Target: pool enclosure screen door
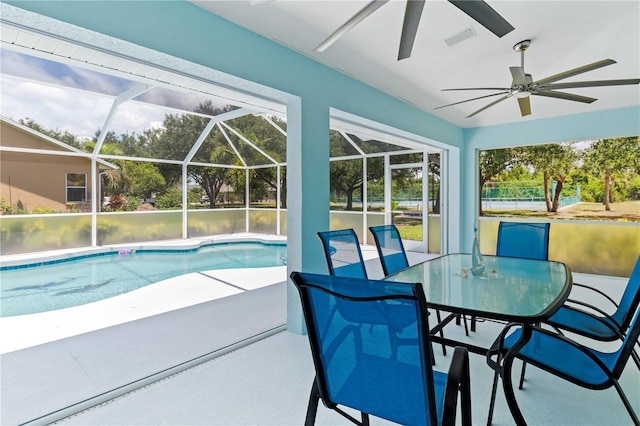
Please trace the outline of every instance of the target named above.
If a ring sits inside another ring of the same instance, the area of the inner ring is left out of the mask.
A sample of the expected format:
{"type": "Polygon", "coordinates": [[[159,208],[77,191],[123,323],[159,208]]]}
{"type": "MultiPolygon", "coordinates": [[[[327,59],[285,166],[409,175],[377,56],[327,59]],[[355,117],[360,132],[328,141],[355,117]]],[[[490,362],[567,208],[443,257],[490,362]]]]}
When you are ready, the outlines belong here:
{"type": "Polygon", "coordinates": [[[385,158],[385,210],[386,214],[385,223],[395,224],[400,231],[406,250],[433,253],[440,253],[440,178],[439,165],[440,154],[435,153],[425,153],[421,162],[390,164],[390,157],[385,158]]]}

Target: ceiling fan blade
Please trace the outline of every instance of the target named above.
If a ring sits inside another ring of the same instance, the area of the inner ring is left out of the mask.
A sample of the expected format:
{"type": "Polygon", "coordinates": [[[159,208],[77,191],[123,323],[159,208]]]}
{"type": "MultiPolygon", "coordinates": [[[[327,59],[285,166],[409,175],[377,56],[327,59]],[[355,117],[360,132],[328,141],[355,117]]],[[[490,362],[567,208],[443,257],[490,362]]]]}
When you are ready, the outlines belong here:
{"type": "Polygon", "coordinates": [[[580,67],[557,74],[535,82],[536,84],[541,85],[546,83],[550,83],[573,76],[590,71],[603,67],[611,65],[616,63],[616,61],[609,59],[604,60],[600,61],[580,67]]]}
{"type": "Polygon", "coordinates": [[[434,108],[434,110],[443,108],[459,104],[464,103],[475,100],[500,95],[507,93],[508,92],[503,92],[499,93],[496,93],[473,98],[453,103],[441,106],[434,108]]]}
{"type": "Polygon", "coordinates": [[[640,84],[640,79],[622,79],[618,80],[612,80],[590,81],[579,82],[561,83],[538,85],[537,88],[539,89],[546,90],[565,89],[570,88],[591,87],[604,86],[627,85],[640,84]]]}
{"type": "Polygon", "coordinates": [[[523,98],[517,98],[522,118],[523,117],[531,114],[531,112],[530,97],[528,96],[523,98]]]}
{"type": "Polygon", "coordinates": [[[568,100],[585,103],[591,103],[597,100],[596,98],[587,97],[568,93],[548,90],[542,90],[531,93],[533,95],[556,98],[566,100],[568,100]]]}
{"type": "Polygon", "coordinates": [[[420,21],[422,12],[425,4],[425,0],[407,0],[399,48],[398,60],[406,59],[410,57],[420,21]]]}
{"type": "Polygon", "coordinates": [[[526,73],[525,75],[524,68],[522,67],[509,67],[513,80],[513,84],[516,85],[520,85],[525,87],[526,89],[527,84],[526,73]]]}
{"type": "Polygon", "coordinates": [[[505,96],[493,102],[474,112],[466,117],[466,118],[470,118],[491,107],[502,101],[507,99],[511,97],[512,96],[510,93],[505,96]]]}
{"type": "Polygon", "coordinates": [[[505,92],[510,90],[512,88],[491,88],[488,87],[484,88],[459,88],[445,89],[441,89],[441,91],[464,91],[483,90],[496,90],[505,92]]]}
{"type": "Polygon", "coordinates": [[[502,37],[506,34],[514,30],[515,28],[485,2],[480,0],[448,0],[454,5],[497,36],[502,37]]]}
{"type": "Polygon", "coordinates": [[[313,50],[317,52],[322,52],[338,40],[343,35],[365,19],[389,1],[390,0],[373,0],[346,22],[313,50]]]}

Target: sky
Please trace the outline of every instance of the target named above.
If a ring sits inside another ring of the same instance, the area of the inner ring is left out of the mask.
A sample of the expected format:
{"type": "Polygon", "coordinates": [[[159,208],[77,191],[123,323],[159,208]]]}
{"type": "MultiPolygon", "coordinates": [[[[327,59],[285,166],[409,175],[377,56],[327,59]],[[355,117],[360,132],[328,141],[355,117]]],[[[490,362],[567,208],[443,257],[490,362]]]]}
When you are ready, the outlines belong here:
{"type": "MultiPolygon", "coordinates": [[[[116,96],[134,86],[135,82],[110,75],[46,60],[0,48],[1,75],[0,80],[0,115],[15,120],[30,118],[47,129],[65,131],[82,138],[91,139],[104,124],[116,96]]],[[[164,106],[192,110],[206,98],[196,95],[159,88],[155,88],[136,98],[151,103],[127,102],[122,104],[114,118],[111,129],[119,135],[125,133],[142,133],[143,130],[160,126],[166,113],[176,113],[176,110],[167,110],[164,106]]]]}

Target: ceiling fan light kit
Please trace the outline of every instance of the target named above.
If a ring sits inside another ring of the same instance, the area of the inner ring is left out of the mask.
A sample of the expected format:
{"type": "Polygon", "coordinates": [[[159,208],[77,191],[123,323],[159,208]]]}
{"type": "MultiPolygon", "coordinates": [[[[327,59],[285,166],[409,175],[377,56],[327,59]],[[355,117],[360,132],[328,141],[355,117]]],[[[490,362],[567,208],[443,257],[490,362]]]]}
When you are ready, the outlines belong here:
{"type": "Polygon", "coordinates": [[[485,87],[467,88],[441,89],[445,91],[481,90],[499,91],[497,93],[477,97],[433,108],[438,109],[489,97],[501,95],[504,96],[479,109],[467,116],[468,119],[509,98],[513,97],[517,99],[521,115],[523,117],[531,114],[530,96],[535,95],[590,104],[598,99],[559,91],[560,89],[639,84],[640,79],[605,80],[559,83],[554,82],[617,63],[611,59],[606,59],[566,71],[534,82],[531,75],[526,73],[524,69],[524,53],[531,45],[531,40],[524,40],[513,45],[513,49],[521,54],[521,65],[517,67],[509,67],[512,78],[512,83],[510,87],[506,88],[485,87]]]}

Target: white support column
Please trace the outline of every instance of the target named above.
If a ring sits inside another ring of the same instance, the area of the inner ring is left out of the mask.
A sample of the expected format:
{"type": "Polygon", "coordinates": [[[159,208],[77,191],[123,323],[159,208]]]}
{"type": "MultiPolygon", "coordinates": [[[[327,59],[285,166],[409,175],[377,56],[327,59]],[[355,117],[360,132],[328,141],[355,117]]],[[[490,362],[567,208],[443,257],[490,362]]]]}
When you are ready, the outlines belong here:
{"type": "Polygon", "coordinates": [[[246,188],[245,193],[245,232],[249,232],[250,226],[249,227],[250,213],[249,209],[250,205],[250,169],[245,168],[245,174],[246,178],[245,187],[246,188]]]}
{"type": "Polygon", "coordinates": [[[363,244],[369,244],[368,240],[369,236],[368,229],[367,204],[367,158],[365,155],[362,159],[363,165],[362,167],[363,171],[363,178],[361,199],[362,203],[363,219],[363,244]]]}
{"type": "Polygon", "coordinates": [[[430,173],[429,162],[429,153],[425,150],[423,154],[422,175],[422,230],[423,250],[425,253],[429,253],[429,177],[430,173]]]}
{"type": "Polygon", "coordinates": [[[392,205],[391,201],[392,193],[392,177],[390,161],[390,155],[385,153],[384,160],[384,203],[385,225],[392,224],[392,211],[391,213],[392,205]]]}
{"type": "MultiPolygon", "coordinates": [[[[287,185],[288,199],[296,202],[290,202],[287,207],[287,277],[294,271],[300,271],[327,274],[327,268],[321,244],[316,233],[329,228],[329,107],[323,100],[308,96],[304,101],[298,99],[287,104],[287,185]]],[[[287,289],[287,329],[292,332],[303,334],[305,330],[299,294],[290,280],[287,289]]]]}
{"type": "Polygon", "coordinates": [[[182,166],[182,238],[184,239],[188,238],[188,222],[187,224],[188,216],[188,198],[187,171],[187,163],[185,162],[182,166]]]}
{"type": "Polygon", "coordinates": [[[276,231],[276,235],[281,235],[281,219],[280,221],[281,213],[281,198],[280,200],[281,194],[281,167],[279,164],[277,167],[277,174],[276,197],[276,224],[277,228],[276,231]]]}

